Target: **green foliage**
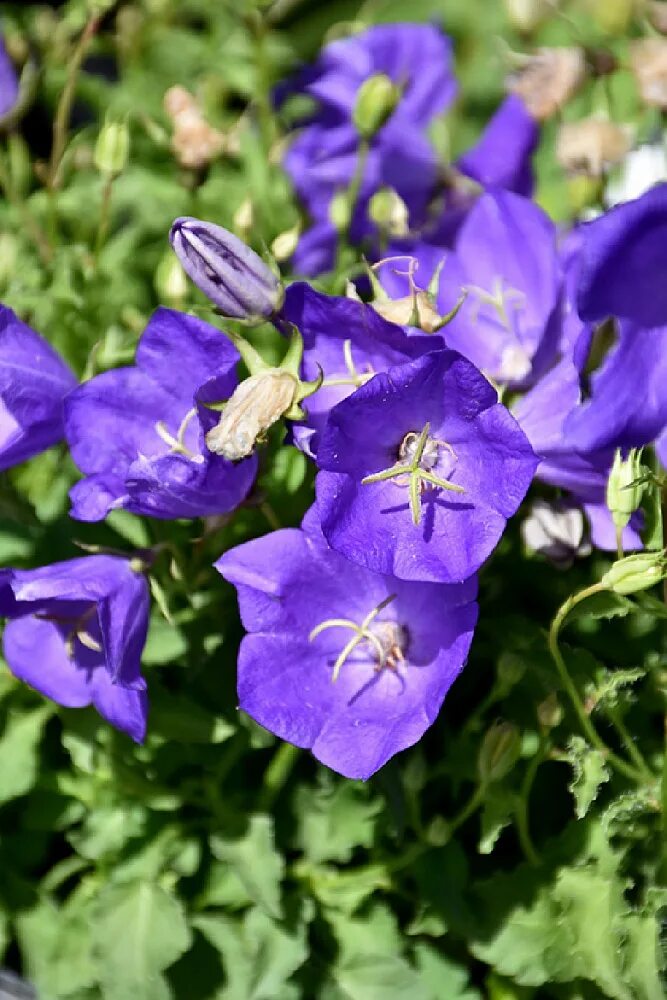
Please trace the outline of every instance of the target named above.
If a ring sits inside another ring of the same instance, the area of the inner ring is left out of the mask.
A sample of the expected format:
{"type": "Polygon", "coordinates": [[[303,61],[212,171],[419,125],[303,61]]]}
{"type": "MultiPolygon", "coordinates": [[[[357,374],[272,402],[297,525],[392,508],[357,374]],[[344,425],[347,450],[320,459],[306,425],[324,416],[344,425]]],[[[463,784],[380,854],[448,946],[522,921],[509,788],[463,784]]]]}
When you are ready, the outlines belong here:
{"type": "MultiPolygon", "coordinates": [[[[597,592],[578,602],[564,619],[560,650],[580,704],[575,703],[548,649],[545,631],[561,603],[599,581],[611,564],[593,556],[561,574],[538,557],[527,560],[514,523],[480,579],[482,613],[468,664],[428,736],[367,783],[345,781],[280,742],[235,710],[235,661],[241,631],[234,594],[211,567],[225,549],[277,527],[297,525],[312,496],[312,468],[277,432],[264,450],[257,489],[234,517],[168,524],[114,511],[103,524],[72,523],[66,494],[78,475],[62,447],[4,473],[0,485],[0,558],[3,565],[31,566],[73,557],[90,547],[126,551],[155,548],[150,580],[154,606],[143,664],[151,695],[149,738],[139,749],[87,710],[59,710],[25,690],[0,663],[0,960],[34,982],[41,1000],[580,1000],[661,1000],[667,963],[664,733],[667,657],[666,604],[658,588],[629,597],[597,592]],[[477,763],[486,733],[488,756],[481,786],[477,763]]],[[[192,284],[166,293],[161,275],[170,224],[177,215],[197,215],[233,229],[261,252],[305,219],[279,163],[284,120],[271,110],[271,90],[297,63],[355,24],[434,19],[452,35],[462,92],[455,108],[432,129],[442,157],[453,159],[476,138],[500,99],[504,48],[524,52],[540,44],[608,45],[624,66],[628,39],[604,31],[587,0],[552,5],[542,25],[523,34],[507,18],[507,2],[340,0],[242,0],[68,0],[58,10],[40,3],[3,3],[3,30],[16,59],[33,52],[40,70],[35,107],[21,129],[0,141],[0,297],[62,352],[82,379],[130,362],[149,314],[161,303],[218,321],[192,284]],[[235,138],[230,150],[199,171],[180,166],[174,155],[163,95],[177,83],[190,89],[210,124],[235,138]],[[105,12],[80,74],[58,182],[51,193],[43,187],[51,128],[77,42],[90,14],[105,12]],[[105,182],[94,163],[103,122],[127,122],[129,157],[110,181],[108,219],[103,218],[105,182]],[[108,63],[119,79],[95,72],[108,63]]],[[[571,215],[571,194],[553,155],[555,127],[548,124],[537,156],[538,198],[559,221],[571,215]]],[[[617,120],[634,120],[639,138],[649,136],[657,120],[640,112],[629,72],[620,70],[604,96],[617,120]]],[[[658,489],[643,494],[647,544],[656,552],[664,543],[658,489]]],[[[317,285],[341,294],[357,252],[342,246],[341,269],[317,285]]],[[[252,334],[268,359],[280,357],[283,345],[267,326],[252,334]]],[[[600,81],[567,114],[582,117],[600,105],[600,81]]]]}

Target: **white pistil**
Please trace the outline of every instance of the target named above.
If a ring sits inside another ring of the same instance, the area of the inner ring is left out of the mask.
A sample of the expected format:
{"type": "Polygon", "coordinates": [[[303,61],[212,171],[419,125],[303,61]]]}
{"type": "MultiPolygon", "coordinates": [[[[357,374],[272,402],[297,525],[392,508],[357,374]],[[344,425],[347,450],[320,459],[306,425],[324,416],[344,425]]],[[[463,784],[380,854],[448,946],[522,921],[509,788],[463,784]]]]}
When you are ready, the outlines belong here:
{"type": "Polygon", "coordinates": [[[351,619],[335,618],[323,621],[309,633],[309,642],[328,629],[337,627],[350,629],[354,634],[346,644],[334,663],[331,681],[336,681],[342,667],[354,650],[363,642],[368,642],[373,648],[377,662],[376,669],[380,670],[385,666],[395,671],[399,663],[404,661],[405,630],[397,623],[392,621],[375,622],[376,617],[394,600],[396,595],[390,595],[368,613],[360,625],[351,619]]]}

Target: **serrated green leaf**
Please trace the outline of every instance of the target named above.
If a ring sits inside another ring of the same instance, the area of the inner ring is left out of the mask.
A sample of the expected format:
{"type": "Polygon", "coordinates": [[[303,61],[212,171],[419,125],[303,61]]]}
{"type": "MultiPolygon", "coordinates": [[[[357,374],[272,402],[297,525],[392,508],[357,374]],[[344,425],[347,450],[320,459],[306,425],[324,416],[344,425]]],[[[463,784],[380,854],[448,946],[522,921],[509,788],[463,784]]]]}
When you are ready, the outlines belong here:
{"type": "Polygon", "coordinates": [[[467,969],[456,963],[431,945],[424,943],[419,943],[414,950],[415,963],[423,985],[429,989],[432,998],[445,997],[449,1000],[482,1000],[482,994],[469,984],[469,973],[467,969]]]}
{"type": "Polygon", "coordinates": [[[271,1000],[291,996],[286,990],[289,979],[308,957],[305,922],[298,920],[287,925],[273,920],[258,907],[253,907],[239,924],[222,914],[200,916],[194,919],[193,924],[221,954],[225,971],[226,985],[217,993],[217,1000],[271,1000]]]}
{"type": "Polygon", "coordinates": [[[394,1000],[404,1000],[408,996],[413,1000],[433,1000],[432,994],[415,969],[399,956],[378,956],[368,955],[359,957],[344,964],[336,964],[331,972],[335,983],[349,1000],[394,1000]]]}
{"type": "Polygon", "coordinates": [[[25,715],[11,715],[0,738],[0,804],[18,797],[29,791],[36,779],[39,745],[45,723],[53,711],[52,706],[46,705],[25,715]]]}
{"type": "Polygon", "coordinates": [[[642,916],[636,915],[627,915],[623,922],[623,932],[625,936],[624,953],[624,974],[628,985],[632,991],[633,1000],[664,1000],[664,985],[661,979],[661,964],[659,958],[659,928],[657,918],[653,915],[642,916]]]}
{"type": "Polygon", "coordinates": [[[582,737],[572,736],[569,741],[565,752],[562,758],[570,763],[573,769],[573,776],[568,786],[575,799],[575,813],[579,819],[583,818],[587,813],[590,806],[597,796],[601,785],[610,780],[610,773],[602,752],[590,746],[582,737]]]}
{"type": "Polygon", "coordinates": [[[326,911],[326,918],[333,931],[338,947],[338,960],[344,964],[365,956],[393,956],[401,951],[401,937],[396,916],[386,904],[377,902],[367,906],[356,916],[330,909],[326,911]]]}
{"type": "Polygon", "coordinates": [[[140,997],[144,1000],[161,1000],[172,995],[161,973],[190,947],[191,937],[182,904],[160,885],[146,881],[137,881],[115,886],[110,886],[99,895],[94,919],[93,934],[104,1000],[126,1000],[130,997],[140,997]]]}
{"type": "Polygon", "coordinates": [[[566,617],[565,622],[569,623],[579,618],[602,619],[608,619],[626,616],[635,609],[634,603],[628,598],[610,591],[603,591],[594,594],[575,605],[566,617]]]}
{"type": "Polygon", "coordinates": [[[380,798],[370,798],[369,789],[349,782],[334,782],[325,778],[319,789],[313,794],[312,789],[301,788],[297,797],[296,813],[299,818],[298,843],[312,863],[324,861],[348,862],[355,848],[372,846],[376,818],[383,806],[380,798]]]}
{"type": "Polygon", "coordinates": [[[490,854],[494,847],[503,829],[511,824],[515,805],[514,794],[498,786],[491,786],[486,793],[481,813],[481,829],[478,850],[480,854],[490,854]]]}
{"type": "Polygon", "coordinates": [[[87,886],[84,881],[81,891],[73,893],[65,905],[59,908],[50,899],[44,899],[35,908],[19,916],[16,923],[18,936],[26,962],[26,973],[44,998],[65,997],[94,985],[97,980],[97,970],[92,951],[90,928],[91,912],[87,886]]]}
{"type": "Polygon", "coordinates": [[[626,668],[628,669],[603,670],[593,692],[594,708],[614,707],[618,704],[620,697],[624,690],[646,676],[646,671],[640,668],[626,668]]]}
{"type": "Polygon", "coordinates": [[[250,820],[246,834],[238,840],[227,840],[216,835],[211,841],[211,848],[215,857],[229,865],[230,870],[239,881],[251,900],[263,909],[266,914],[278,920],[281,915],[281,897],[280,886],[285,870],[284,860],[276,850],[274,838],[273,821],[268,815],[253,815],[250,820]]]}

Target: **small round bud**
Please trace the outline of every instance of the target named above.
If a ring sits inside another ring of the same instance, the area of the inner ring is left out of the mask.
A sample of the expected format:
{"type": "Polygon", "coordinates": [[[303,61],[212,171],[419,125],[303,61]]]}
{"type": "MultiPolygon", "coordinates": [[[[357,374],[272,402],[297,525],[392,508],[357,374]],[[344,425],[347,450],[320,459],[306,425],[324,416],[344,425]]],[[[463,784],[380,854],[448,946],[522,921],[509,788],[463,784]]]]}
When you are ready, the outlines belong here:
{"type": "Polygon", "coordinates": [[[358,90],[355,106],[353,112],[353,122],[360,136],[365,139],[371,139],[385,124],[393,112],[400,97],[400,90],[389,77],[381,73],[377,73],[366,79],[358,90]]]}
{"type": "Polygon", "coordinates": [[[561,723],[564,713],[557,696],[555,692],[551,692],[537,707],[537,715],[540,725],[548,729],[556,728],[561,723]]]}
{"type": "Polygon", "coordinates": [[[253,226],[255,215],[252,201],[249,197],[245,197],[233,215],[233,226],[237,233],[242,236],[249,234],[253,226]]]}
{"type": "Polygon", "coordinates": [[[225,405],[219,423],[206,434],[206,444],[210,451],[230,461],[238,461],[251,455],[256,443],[263,437],[267,430],[289,410],[295,402],[299,388],[298,379],[291,373],[275,367],[253,375],[241,382],[225,405]]]}
{"type": "Polygon", "coordinates": [[[407,206],[401,197],[392,188],[382,188],[371,197],[369,204],[369,216],[385,234],[398,238],[407,236],[409,231],[409,215],[407,206]]]}
{"type": "Polygon", "coordinates": [[[504,5],[510,22],[519,32],[530,33],[539,27],[548,16],[551,10],[549,0],[504,0],[504,5]]]}
{"type": "Polygon", "coordinates": [[[271,251],[273,255],[278,262],[283,262],[289,259],[295,251],[298,243],[300,231],[300,224],[298,223],[292,227],[279,234],[274,240],[271,245],[271,251]]]}
{"type": "Polygon", "coordinates": [[[603,576],[600,582],[602,586],[620,595],[630,595],[647,589],[661,582],[665,575],[667,566],[664,553],[660,552],[647,551],[628,556],[615,562],[610,569],[603,576]]]}
{"type": "Polygon", "coordinates": [[[513,767],[519,757],[521,746],[521,740],[518,728],[510,722],[499,721],[493,724],[484,737],[480,748],[478,760],[478,770],[481,782],[485,784],[499,781],[507,775],[513,767]]]}
{"type": "Polygon", "coordinates": [[[626,459],[622,458],[621,450],[617,448],[609,475],[606,490],[606,502],[611,514],[615,526],[621,530],[627,526],[633,513],[639,508],[646,486],[638,481],[642,475],[641,450],[631,449],[626,459]]]}
{"type": "Polygon", "coordinates": [[[505,650],[500,656],[496,666],[497,677],[499,683],[505,690],[509,690],[519,682],[524,676],[526,669],[526,664],[524,659],[516,654],[505,650]]]}
{"type": "Polygon", "coordinates": [[[99,172],[112,177],[121,173],[127,164],[129,153],[129,130],[126,122],[107,122],[102,128],[97,140],[94,152],[94,163],[99,172]]]}
{"type": "Polygon", "coordinates": [[[331,199],[328,210],[329,220],[338,232],[346,232],[349,228],[352,214],[349,197],[347,191],[338,191],[331,199]]]}
{"type": "Polygon", "coordinates": [[[154,282],[159,299],[173,304],[182,302],[186,296],[188,288],[186,275],[180,263],[173,253],[167,252],[160,261],[156,270],[154,282]]]}

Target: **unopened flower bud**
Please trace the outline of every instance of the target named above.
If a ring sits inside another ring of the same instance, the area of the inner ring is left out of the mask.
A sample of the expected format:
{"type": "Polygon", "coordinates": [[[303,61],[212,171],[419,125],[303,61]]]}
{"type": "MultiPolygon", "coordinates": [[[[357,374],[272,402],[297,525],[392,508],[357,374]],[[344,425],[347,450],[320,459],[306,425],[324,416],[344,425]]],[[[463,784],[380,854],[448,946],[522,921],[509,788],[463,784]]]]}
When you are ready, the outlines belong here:
{"type": "Polygon", "coordinates": [[[386,74],[378,73],[367,78],[359,88],[353,113],[353,121],[361,137],[365,139],[371,139],[385,124],[393,112],[398,102],[400,95],[400,90],[386,74]]]}
{"type": "Polygon", "coordinates": [[[526,668],[526,663],[524,659],[516,654],[509,651],[504,651],[500,656],[496,667],[498,682],[505,690],[509,690],[519,682],[525,674],[526,668]]]}
{"type": "Polygon", "coordinates": [[[409,231],[409,215],[407,206],[401,197],[392,188],[382,188],[371,197],[369,204],[369,216],[383,232],[390,236],[398,238],[407,236],[409,231]]]}
{"type": "Polygon", "coordinates": [[[156,290],[160,300],[172,303],[181,303],[187,294],[187,277],[179,261],[169,250],[161,259],[156,269],[154,282],[156,290]]]}
{"type": "Polygon", "coordinates": [[[633,73],[636,79],[641,98],[646,104],[663,110],[667,110],[667,39],[655,37],[650,37],[634,41],[630,44],[630,62],[633,73]]]}
{"type": "Polygon", "coordinates": [[[631,133],[629,128],[601,118],[589,118],[578,121],[562,123],[558,134],[556,146],[556,156],[559,163],[569,172],[575,173],[580,172],[592,177],[599,177],[611,167],[623,160],[631,145],[631,133]]]}
{"type": "Polygon", "coordinates": [[[551,11],[549,0],[504,0],[504,5],[511,23],[519,32],[532,33],[545,19],[551,11]]]}
{"type": "Polygon", "coordinates": [[[622,458],[621,450],[617,448],[609,475],[606,490],[606,503],[611,513],[614,524],[618,529],[624,529],[629,523],[631,516],[639,507],[646,488],[645,484],[638,481],[642,475],[641,450],[631,449],[626,459],[622,458]]]}
{"type": "Polygon", "coordinates": [[[171,243],[185,271],[193,281],[226,317],[251,322],[260,322],[276,313],[284,300],[284,288],[273,272],[260,257],[237,237],[222,227],[192,218],[185,217],[175,220],[170,233],[171,243]]]}
{"type": "Polygon", "coordinates": [[[506,89],[522,98],[530,114],[539,121],[545,120],[556,114],[573,96],[584,81],[586,70],[584,54],[582,49],[574,47],[561,47],[559,48],[540,48],[532,55],[523,60],[518,70],[511,74],[506,81],[506,89]]]}
{"type": "Polygon", "coordinates": [[[648,589],[661,581],[665,575],[667,563],[663,552],[646,551],[628,556],[615,562],[609,570],[603,576],[600,582],[603,587],[620,595],[628,595],[648,589]]]}
{"type": "Polygon", "coordinates": [[[249,456],[258,440],[262,439],[268,429],[292,407],[296,400],[299,388],[299,381],[293,374],[282,369],[274,368],[253,375],[241,382],[225,406],[219,423],[206,434],[206,443],[210,451],[232,461],[238,461],[249,456]]]}
{"type": "Polygon", "coordinates": [[[296,223],[293,227],[281,233],[276,237],[271,245],[271,251],[273,255],[278,262],[282,262],[288,260],[293,254],[296,249],[298,243],[300,231],[300,224],[296,223]]]}
{"type": "Polygon", "coordinates": [[[480,778],[483,784],[500,781],[506,776],[513,767],[519,757],[521,746],[520,733],[516,726],[508,722],[501,721],[493,724],[484,736],[481,746],[478,759],[478,770],[480,778]]]}
{"type": "Polygon", "coordinates": [[[637,0],[589,0],[589,6],[594,19],[601,30],[608,34],[620,37],[627,33],[630,21],[638,5],[637,0]]]}
{"type": "Polygon", "coordinates": [[[329,220],[338,232],[346,232],[349,228],[352,216],[349,194],[345,191],[338,191],[330,200],[328,212],[329,220]]]}
{"type": "Polygon", "coordinates": [[[555,692],[551,692],[537,707],[537,716],[541,726],[548,729],[556,728],[562,720],[564,714],[563,709],[555,692]]]}
{"type": "Polygon", "coordinates": [[[242,236],[250,233],[254,223],[254,210],[252,201],[249,197],[245,197],[233,215],[233,223],[235,231],[242,236]]]}
{"type": "Polygon", "coordinates": [[[108,176],[113,177],[121,173],[126,167],[129,154],[129,130],[126,122],[107,122],[100,131],[94,150],[94,163],[99,172],[108,176]]]}

